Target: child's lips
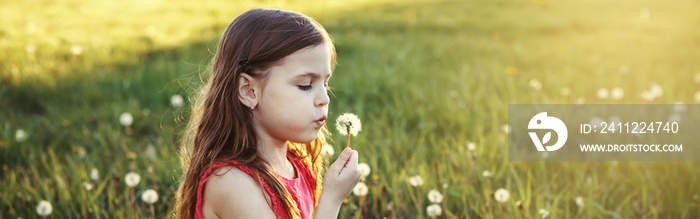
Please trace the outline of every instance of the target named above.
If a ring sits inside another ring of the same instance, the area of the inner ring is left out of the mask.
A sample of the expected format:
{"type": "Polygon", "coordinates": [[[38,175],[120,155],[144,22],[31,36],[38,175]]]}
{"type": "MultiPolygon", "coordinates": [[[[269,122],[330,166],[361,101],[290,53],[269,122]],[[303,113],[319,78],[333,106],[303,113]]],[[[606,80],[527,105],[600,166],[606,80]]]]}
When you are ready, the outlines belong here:
{"type": "Polygon", "coordinates": [[[318,128],[322,127],[325,122],[325,121],[327,117],[328,116],[324,116],[314,122],[317,124],[318,128]]]}

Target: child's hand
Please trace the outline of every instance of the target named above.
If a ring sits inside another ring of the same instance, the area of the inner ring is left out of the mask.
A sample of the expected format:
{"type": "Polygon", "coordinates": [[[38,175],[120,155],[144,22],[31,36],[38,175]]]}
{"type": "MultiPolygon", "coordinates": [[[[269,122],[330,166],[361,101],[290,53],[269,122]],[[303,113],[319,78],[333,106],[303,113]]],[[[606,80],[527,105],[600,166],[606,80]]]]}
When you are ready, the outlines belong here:
{"type": "Polygon", "coordinates": [[[330,201],[338,203],[343,201],[348,196],[359,180],[361,175],[361,171],[358,167],[358,152],[349,148],[344,149],[335,162],[327,170],[323,180],[322,196],[326,196],[330,201]]]}

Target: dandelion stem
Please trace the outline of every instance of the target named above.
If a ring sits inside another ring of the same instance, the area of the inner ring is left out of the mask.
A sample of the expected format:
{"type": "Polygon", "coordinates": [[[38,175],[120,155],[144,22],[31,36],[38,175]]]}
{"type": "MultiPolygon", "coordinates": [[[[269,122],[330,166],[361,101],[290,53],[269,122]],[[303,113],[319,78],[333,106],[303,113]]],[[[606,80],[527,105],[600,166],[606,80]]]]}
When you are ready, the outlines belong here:
{"type": "Polygon", "coordinates": [[[89,218],[87,217],[86,196],[86,189],[83,185],[82,187],[82,212],[83,218],[89,218]]]}
{"type": "Polygon", "coordinates": [[[507,218],[507,217],[504,211],[504,203],[501,203],[500,205],[500,209],[502,218],[507,218]]]}
{"type": "Polygon", "coordinates": [[[157,179],[156,178],[155,171],[152,165],[150,167],[152,168],[149,168],[152,179],[153,187],[154,185],[154,190],[158,191],[157,179]]]}
{"type": "Polygon", "coordinates": [[[150,205],[150,209],[152,217],[155,219],[156,217],[155,216],[154,205],[152,204],[148,204],[150,205]]]}
{"type": "Polygon", "coordinates": [[[347,143],[346,148],[349,147],[350,141],[350,126],[351,126],[350,124],[346,124],[347,132],[348,139],[347,143]]]}

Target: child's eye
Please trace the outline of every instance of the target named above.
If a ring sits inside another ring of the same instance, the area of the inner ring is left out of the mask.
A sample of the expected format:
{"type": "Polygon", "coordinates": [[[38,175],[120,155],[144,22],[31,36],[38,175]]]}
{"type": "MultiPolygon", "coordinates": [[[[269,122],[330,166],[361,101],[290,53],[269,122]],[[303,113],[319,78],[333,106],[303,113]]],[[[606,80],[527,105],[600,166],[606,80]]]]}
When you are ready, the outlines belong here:
{"type": "Polygon", "coordinates": [[[297,87],[301,88],[299,89],[302,90],[310,90],[312,87],[312,85],[302,85],[297,87]]]}

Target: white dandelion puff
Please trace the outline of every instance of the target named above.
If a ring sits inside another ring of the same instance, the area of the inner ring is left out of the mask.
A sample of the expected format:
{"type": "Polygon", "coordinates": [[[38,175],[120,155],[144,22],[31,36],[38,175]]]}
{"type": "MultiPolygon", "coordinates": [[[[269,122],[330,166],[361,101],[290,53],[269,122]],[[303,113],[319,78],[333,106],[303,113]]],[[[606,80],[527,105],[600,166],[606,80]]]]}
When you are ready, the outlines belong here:
{"type": "Polygon", "coordinates": [[[133,117],[130,113],[126,112],[120,115],[120,122],[122,126],[131,126],[133,122],[133,117]]]}
{"type": "Polygon", "coordinates": [[[428,216],[432,217],[436,217],[441,215],[442,214],[442,210],[440,206],[441,205],[435,204],[431,204],[433,205],[429,205],[426,209],[426,213],[427,211],[428,216]]]}
{"type": "Polygon", "coordinates": [[[321,154],[324,154],[330,156],[334,155],[335,152],[333,146],[331,145],[325,144],[327,145],[323,145],[321,150],[321,154]]]}
{"type": "Polygon", "coordinates": [[[413,186],[415,187],[423,185],[423,180],[421,176],[419,175],[414,176],[409,178],[409,183],[413,186]]]}
{"type": "Polygon", "coordinates": [[[154,204],[158,199],[158,194],[155,190],[151,189],[149,189],[143,192],[141,197],[143,201],[149,204],[154,204]]]}
{"type": "Polygon", "coordinates": [[[539,213],[541,218],[547,218],[549,215],[549,211],[548,211],[544,209],[539,209],[539,213]]]}
{"type": "Polygon", "coordinates": [[[430,190],[427,196],[430,201],[430,202],[434,203],[438,203],[442,202],[443,198],[443,195],[438,191],[434,189],[430,190]]]}
{"type": "Polygon", "coordinates": [[[468,142],[467,145],[467,149],[470,151],[474,151],[476,146],[475,143],[471,142],[468,142]]]}
{"type": "Polygon", "coordinates": [[[619,100],[623,98],[624,94],[624,90],[623,89],[619,87],[616,87],[612,89],[610,94],[611,98],[615,100],[619,100]]]}
{"type": "Polygon", "coordinates": [[[28,134],[22,129],[18,129],[15,134],[15,138],[17,142],[22,142],[24,141],[28,138],[28,134]]]}
{"type": "Polygon", "coordinates": [[[505,189],[501,188],[501,189],[496,190],[494,194],[495,200],[499,202],[504,203],[508,200],[510,196],[509,192],[505,189]]]}
{"type": "Polygon", "coordinates": [[[358,182],[355,187],[354,187],[352,192],[357,196],[363,196],[367,195],[368,191],[368,189],[367,185],[363,182],[358,182]]]}
{"type": "Polygon", "coordinates": [[[358,165],[358,169],[362,171],[361,172],[362,177],[365,177],[369,175],[371,170],[368,164],[364,163],[359,163],[358,165]]]}
{"type": "Polygon", "coordinates": [[[175,94],[177,95],[173,95],[170,100],[172,105],[177,108],[183,106],[184,100],[182,96],[175,94]]]}
{"type": "Polygon", "coordinates": [[[346,135],[350,134],[354,136],[356,136],[362,129],[362,125],[360,119],[355,115],[351,113],[345,113],[343,114],[337,118],[336,123],[336,127],[338,130],[342,135],[346,135]]]}
{"type": "Polygon", "coordinates": [[[72,54],[77,56],[82,54],[83,50],[81,46],[77,45],[73,45],[71,48],[71,52],[72,54]]]}
{"type": "Polygon", "coordinates": [[[486,170],[482,172],[482,176],[486,178],[488,178],[492,177],[492,173],[489,171],[486,170]]]}
{"type": "Polygon", "coordinates": [[[83,188],[84,186],[87,191],[93,190],[92,189],[94,185],[93,184],[86,181],[83,182],[83,188]]]}
{"type": "Polygon", "coordinates": [[[125,180],[126,184],[130,187],[134,187],[135,186],[139,183],[140,179],[140,177],[137,173],[133,172],[130,172],[125,175],[125,180]]]}
{"type": "Polygon", "coordinates": [[[584,206],[584,200],[583,198],[579,196],[580,197],[576,197],[575,200],[575,202],[577,206],[582,207],[584,206]]]}
{"type": "Polygon", "coordinates": [[[99,179],[99,171],[95,168],[93,168],[90,173],[90,177],[91,179],[96,181],[97,180],[99,179]]]}
{"type": "Polygon", "coordinates": [[[531,79],[529,83],[530,87],[534,89],[535,90],[541,90],[542,88],[542,84],[539,80],[532,78],[534,79],[531,79]]]}
{"type": "Polygon", "coordinates": [[[51,214],[53,209],[51,203],[47,201],[43,200],[42,201],[41,200],[36,208],[37,214],[40,216],[45,217],[51,214]]]}
{"type": "Polygon", "coordinates": [[[599,89],[598,89],[597,93],[597,97],[600,99],[607,99],[609,96],[609,91],[605,88],[601,88],[599,89]]]}

